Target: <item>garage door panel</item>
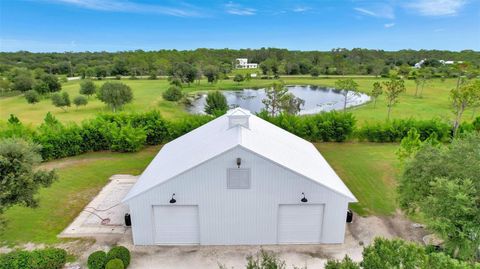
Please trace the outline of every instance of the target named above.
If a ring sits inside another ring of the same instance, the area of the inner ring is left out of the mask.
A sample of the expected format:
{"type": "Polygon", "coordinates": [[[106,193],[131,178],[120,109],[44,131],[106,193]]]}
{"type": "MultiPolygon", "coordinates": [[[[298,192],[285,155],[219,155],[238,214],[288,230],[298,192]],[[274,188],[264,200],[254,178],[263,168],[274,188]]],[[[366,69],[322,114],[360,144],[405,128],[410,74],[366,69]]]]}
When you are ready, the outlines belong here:
{"type": "Polygon", "coordinates": [[[155,244],[199,244],[199,231],[198,206],[154,206],[155,236],[155,244]]]}
{"type": "Polygon", "coordinates": [[[280,205],[278,212],[278,243],[320,243],[321,237],[322,226],[324,206],[322,205],[280,205]]]}

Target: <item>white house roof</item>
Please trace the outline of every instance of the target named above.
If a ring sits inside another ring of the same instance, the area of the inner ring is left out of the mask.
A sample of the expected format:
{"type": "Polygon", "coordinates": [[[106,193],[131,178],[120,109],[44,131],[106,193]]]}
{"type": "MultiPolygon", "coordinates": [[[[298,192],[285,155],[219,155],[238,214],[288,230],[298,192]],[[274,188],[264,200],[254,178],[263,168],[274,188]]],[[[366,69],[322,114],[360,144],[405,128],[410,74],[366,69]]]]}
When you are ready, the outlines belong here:
{"type": "Polygon", "coordinates": [[[282,129],[254,115],[247,110],[236,108],[229,111],[224,115],[172,141],[166,144],[155,157],[123,200],[124,202],[178,175],[235,147],[240,146],[292,171],[318,183],[346,197],[353,202],[358,201],[318,151],[313,144],[282,129]],[[245,117],[248,121],[248,127],[238,121],[238,117],[245,117]],[[240,124],[232,126],[230,121],[233,117],[240,124]]]}

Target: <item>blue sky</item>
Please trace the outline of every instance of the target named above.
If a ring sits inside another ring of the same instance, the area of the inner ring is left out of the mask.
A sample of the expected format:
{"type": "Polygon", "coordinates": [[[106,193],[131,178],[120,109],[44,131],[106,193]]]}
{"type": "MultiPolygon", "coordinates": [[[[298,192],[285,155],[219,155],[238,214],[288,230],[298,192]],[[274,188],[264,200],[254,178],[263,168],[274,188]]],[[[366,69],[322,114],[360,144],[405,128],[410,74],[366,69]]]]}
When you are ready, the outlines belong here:
{"type": "Polygon", "coordinates": [[[456,50],[469,49],[480,50],[480,0],[396,0],[386,1],[340,0],[306,1],[288,0],[256,1],[229,1],[211,0],[207,1],[99,0],[0,0],[0,51],[26,50],[35,52],[64,51],[100,51],[177,49],[214,48],[249,48],[272,47],[300,50],[329,50],[333,48],[364,48],[389,50],[408,49],[439,49],[456,50]]]}

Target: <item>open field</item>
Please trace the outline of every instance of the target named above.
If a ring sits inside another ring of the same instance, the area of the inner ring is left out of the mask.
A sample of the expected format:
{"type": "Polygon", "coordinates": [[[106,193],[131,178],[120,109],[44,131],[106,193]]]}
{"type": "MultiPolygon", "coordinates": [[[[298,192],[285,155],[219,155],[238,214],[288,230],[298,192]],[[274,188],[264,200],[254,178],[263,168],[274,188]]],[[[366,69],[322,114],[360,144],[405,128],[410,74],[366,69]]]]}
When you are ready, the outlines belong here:
{"type": "MultiPolygon", "coordinates": [[[[157,146],[147,148],[137,153],[121,153],[103,152],[89,153],[78,156],[45,163],[41,166],[48,168],[56,168],[61,178],[49,188],[41,189],[38,196],[40,200],[39,207],[35,209],[16,206],[7,210],[4,216],[8,222],[7,228],[0,236],[0,244],[16,244],[28,242],[41,243],[54,243],[60,241],[56,237],[79,213],[84,208],[106,183],[109,177],[114,174],[140,174],[161,147],[157,146]]],[[[360,202],[352,207],[358,213],[363,215],[372,214],[385,215],[394,213],[395,208],[394,187],[395,183],[396,163],[394,152],[397,144],[346,143],[342,144],[334,143],[317,143],[317,147],[338,173],[356,196],[360,202]]]]}
{"type": "MultiPolygon", "coordinates": [[[[455,85],[456,79],[448,79],[443,82],[439,79],[430,81],[425,87],[422,99],[414,97],[415,87],[415,82],[410,80],[406,80],[407,92],[400,97],[399,102],[392,110],[392,118],[417,118],[428,119],[436,117],[446,120],[453,119],[449,99],[449,92],[455,85]]],[[[73,106],[65,112],[58,108],[54,107],[49,99],[45,99],[34,105],[27,104],[23,96],[19,95],[11,97],[0,97],[0,120],[6,120],[10,114],[15,114],[24,122],[36,125],[41,123],[46,113],[50,111],[62,122],[72,121],[80,122],[84,119],[93,117],[100,112],[106,112],[110,111],[105,105],[93,97],[90,97],[88,106],[77,109],[73,106]]],[[[186,115],[183,104],[162,100],[162,94],[169,86],[168,81],[164,79],[158,80],[121,80],[131,86],[134,93],[134,102],[125,106],[125,111],[144,111],[156,109],[162,112],[166,118],[179,118],[186,115]]],[[[194,83],[183,88],[185,92],[237,89],[252,87],[265,87],[272,83],[272,80],[254,79],[238,84],[230,80],[223,80],[211,85],[204,80],[199,83],[194,83]]],[[[380,96],[375,109],[373,107],[373,102],[351,109],[360,123],[371,121],[385,120],[387,112],[384,96],[380,96]]],[[[326,86],[333,86],[337,78],[286,77],[282,77],[286,84],[306,84],[326,86]]],[[[371,92],[372,84],[381,78],[363,77],[355,79],[360,86],[360,92],[371,92]]],[[[63,85],[63,89],[70,94],[71,99],[78,95],[80,81],[71,81],[63,85]]],[[[472,117],[472,111],[467,109],[464,118],[468,120],[472,117]]],[[[99,86],[104,81],[96,81],[99,86]]]]}

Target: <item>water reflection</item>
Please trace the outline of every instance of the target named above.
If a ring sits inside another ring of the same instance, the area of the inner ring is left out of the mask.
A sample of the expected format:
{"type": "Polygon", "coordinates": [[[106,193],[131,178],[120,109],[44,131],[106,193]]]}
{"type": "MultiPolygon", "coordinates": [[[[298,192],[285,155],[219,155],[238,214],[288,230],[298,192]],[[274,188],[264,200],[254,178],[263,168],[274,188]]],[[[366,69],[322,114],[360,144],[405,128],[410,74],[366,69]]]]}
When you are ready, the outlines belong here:
{"type": "MultiPolygon", "coordinates": [[[[339,110],[343,110],[344,97],[341,91],[331,88],[317,86],[303,85],[301,86],[288,86],[288,91],[297,97],[303,99],[305,103],[299,114],[314,114],[324,111],[339,110]]],[[[222,94],[225,96],[230,107],[240,107],[245,108],[255,113],[261,111],[264,107],[262,100],[266,98],[265,89],[242,89],[244,90],[232,91],[222,91],[222,94]]],[[[187,110],[191,113],[204,113],[205,101],[207,94],[201,94],[187,106],[187,110]]],[[[360,105],[370,100],[368,95],[361,93],[357,95],[349,93],[348,98],[347,107],[360,105]]]]}

